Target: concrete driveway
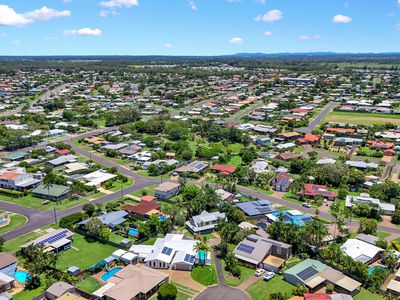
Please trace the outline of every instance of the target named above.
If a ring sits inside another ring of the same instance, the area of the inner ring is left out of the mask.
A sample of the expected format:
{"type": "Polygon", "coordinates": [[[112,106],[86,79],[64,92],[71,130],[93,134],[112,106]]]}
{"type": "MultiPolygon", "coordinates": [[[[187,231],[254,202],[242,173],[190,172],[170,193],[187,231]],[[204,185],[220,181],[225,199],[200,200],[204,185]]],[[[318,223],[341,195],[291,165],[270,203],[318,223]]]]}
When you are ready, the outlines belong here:
{"type": "Polygon", "coordinates": [[[251,300],[251,299],[248,294],[243,291],[239,289],[227,286],[215,286],[208,288],[199,294],[195,299],[198,300],[224,300],[228,299],[229,300],[251,300]]]}

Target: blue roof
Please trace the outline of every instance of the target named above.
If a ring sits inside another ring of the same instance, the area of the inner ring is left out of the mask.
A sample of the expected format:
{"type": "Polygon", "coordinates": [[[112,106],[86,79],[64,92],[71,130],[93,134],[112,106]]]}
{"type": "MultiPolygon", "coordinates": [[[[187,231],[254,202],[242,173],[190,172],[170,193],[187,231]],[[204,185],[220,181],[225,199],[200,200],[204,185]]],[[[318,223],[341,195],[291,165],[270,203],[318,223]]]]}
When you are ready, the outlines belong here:
{"type": "Polygon", "coordinates": [[[302,226],[306,224],[307,223],[312,222],[312,217],[303,214],[299,215],[293,215],[289,212],[291,211],[283,211],[279,212],[276,212],[272,213],[273,216],[278,218],[281,213],[283,217],[283,221],[286,223],[292,223],[297,226],[302,226]]]}
{"type": "Polygon", "coordinates": [[[246,215],[251,216],[255,216],[268,214],[272,213],[276,211],[274,207],[272,206],[270,201],[266,200],[258,200],[256,201],[246,202],[242,202],[236,203],[237,207],[238,207],[246,213],[246,215]]]}

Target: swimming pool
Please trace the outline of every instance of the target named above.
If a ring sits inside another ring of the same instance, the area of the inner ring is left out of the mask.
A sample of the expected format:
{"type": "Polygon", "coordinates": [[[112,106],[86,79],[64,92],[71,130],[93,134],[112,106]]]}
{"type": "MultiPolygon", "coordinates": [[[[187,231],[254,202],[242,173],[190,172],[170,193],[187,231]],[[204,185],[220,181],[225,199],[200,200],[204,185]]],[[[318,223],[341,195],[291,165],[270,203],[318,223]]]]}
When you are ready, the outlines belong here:
{"type": "Polygon", "coordinates": [[[19,283],[24,283],[22,284],[26,283],[26,281],[32,277],[30,274],[23,270],[17,270],[14,274],[14,276],[19,283]]]}
{"type": "Polygon", "coordinates": [[[159,221],[162,222],[166,220],[166,217],[164,215],[160,215],[159,217],[159,221]]]}
{"type": "Polygon", "coordinates": [[[128,234],[133,236],[137,236],[139,233],[137,229],[135,228],[131,228],[128,230],[128,234]]]}
{"type": "Polygon", "coordinates": [[[105,282],[113,276],[122,269],[121,267],[117,267],[113,269],[112,269],[106,273],[101,276],[101,280],[105,282]]]}
{"type": "Polygon", "coordinates": [[[369,267],[368,274],[368,275],[372,274],[373,271],[377,269],[386,269],[386,267],[382,266],[374,266],[370,268],[369,267]]]}

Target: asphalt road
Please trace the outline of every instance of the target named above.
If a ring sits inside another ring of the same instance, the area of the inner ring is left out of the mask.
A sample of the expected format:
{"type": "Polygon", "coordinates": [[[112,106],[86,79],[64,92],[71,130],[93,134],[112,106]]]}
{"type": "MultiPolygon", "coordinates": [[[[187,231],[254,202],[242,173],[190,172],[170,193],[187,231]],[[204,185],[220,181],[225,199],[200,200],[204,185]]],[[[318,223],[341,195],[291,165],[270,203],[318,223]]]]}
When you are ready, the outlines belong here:
{"type": "Polygon", "coordinates": [[[213,286],[208,288],[199,294],[195,299],[198,300],[227,300],[225,299],[234,300],[250,300],[250,298],[247,294],[240,290],[240,289],[227,286],[221,286],[217,285],[219,286],[213,286]]]}
{"type": "Polygon", "coordinates": [[[313,131],[318,125],[327,115],[330,112],[340,103],[337,102],[332,102],[322,111],[320,113],[309,125],[308,127],[297,128],[296,131],[303,133],[309,133],[313,131]]]}

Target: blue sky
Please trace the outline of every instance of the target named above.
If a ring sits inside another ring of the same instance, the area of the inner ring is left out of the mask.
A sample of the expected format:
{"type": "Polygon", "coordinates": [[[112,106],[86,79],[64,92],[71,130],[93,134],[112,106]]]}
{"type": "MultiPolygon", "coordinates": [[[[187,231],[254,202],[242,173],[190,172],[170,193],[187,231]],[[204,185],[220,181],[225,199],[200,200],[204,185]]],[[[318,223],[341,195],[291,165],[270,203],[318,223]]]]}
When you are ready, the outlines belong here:
{"type": "Polygon", "coordinates": [[[198,55],[211,55],[232,54],[242,52],[262,52],[266,53],[331,51],[336,52],[400,52],[400,0],[190,0],[0,0],[0,55],[198,55]]]}

